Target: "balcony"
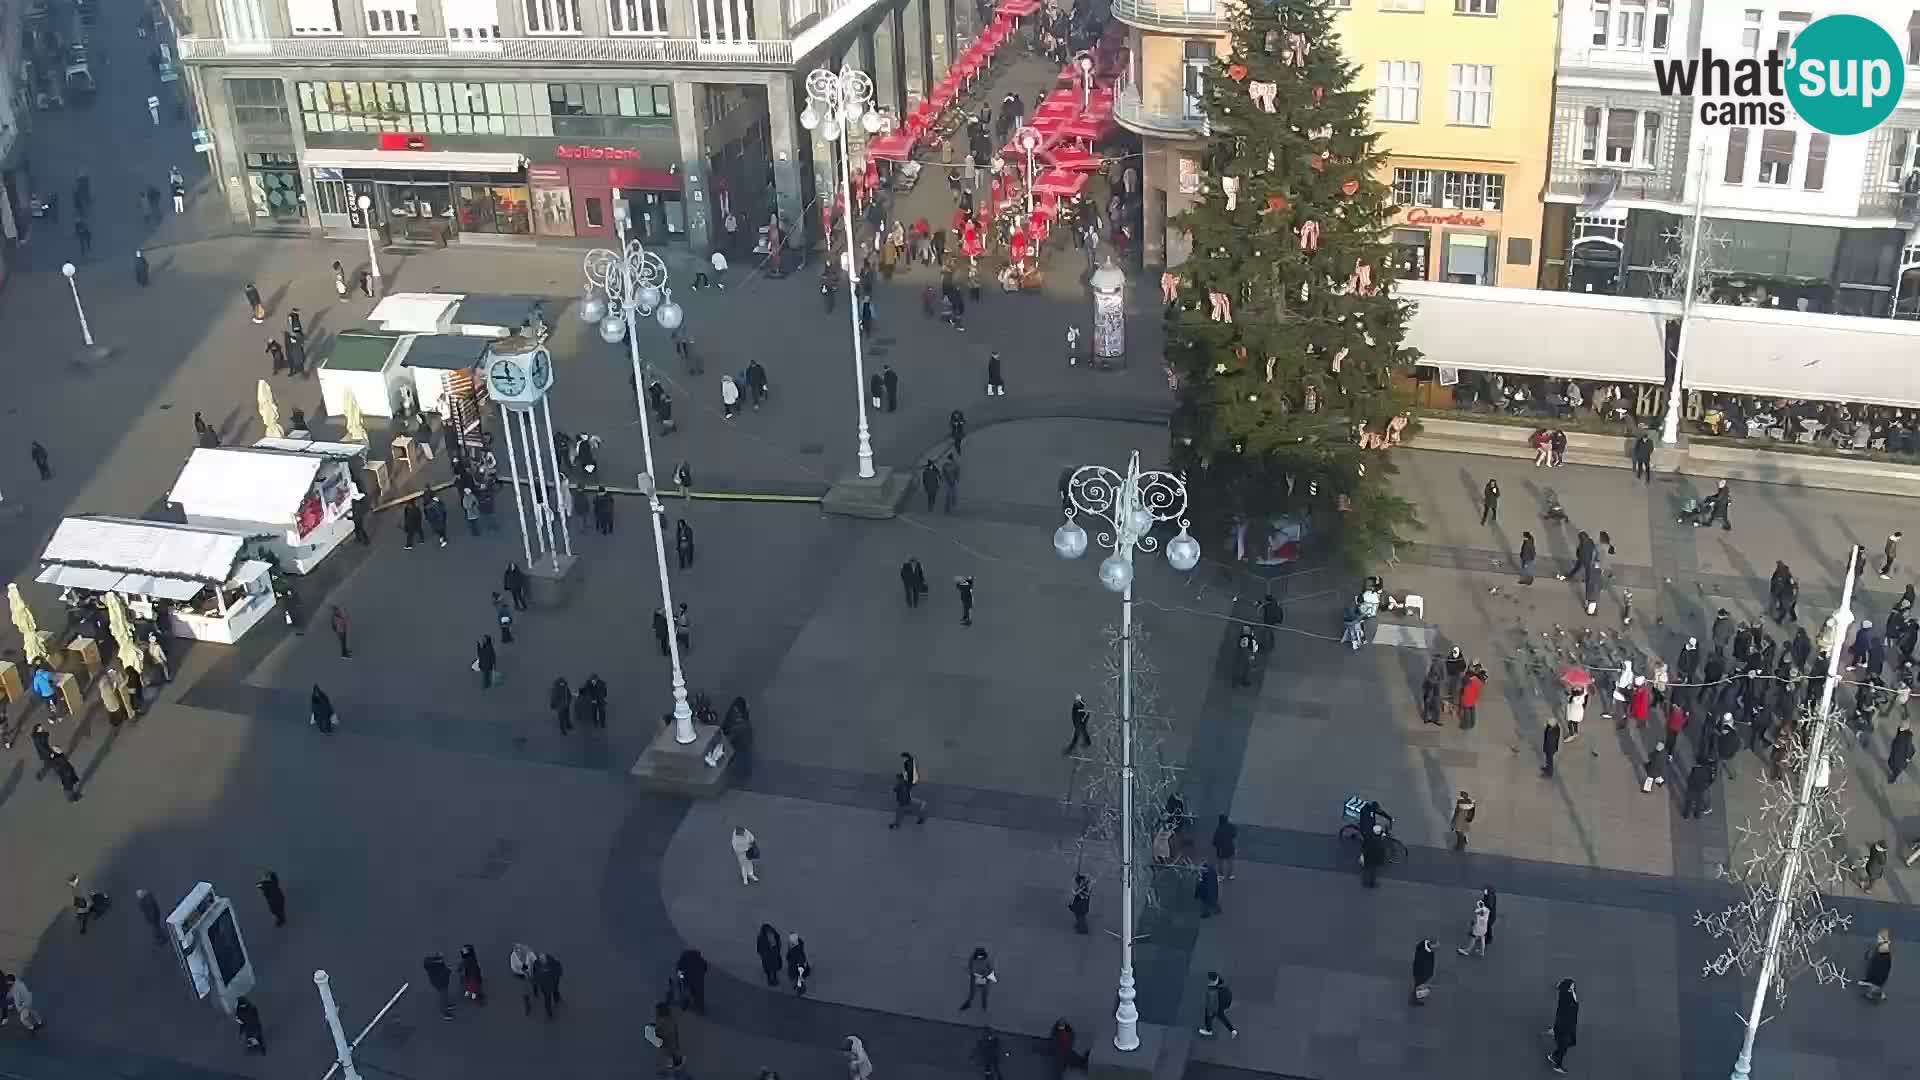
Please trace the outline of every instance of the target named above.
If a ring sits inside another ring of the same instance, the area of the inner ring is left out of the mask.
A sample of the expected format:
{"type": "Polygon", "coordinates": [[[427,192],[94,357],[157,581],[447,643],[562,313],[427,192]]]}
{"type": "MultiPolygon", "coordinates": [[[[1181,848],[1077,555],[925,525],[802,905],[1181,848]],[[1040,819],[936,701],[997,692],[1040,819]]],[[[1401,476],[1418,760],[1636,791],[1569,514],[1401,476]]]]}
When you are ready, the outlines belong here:
{"type": "Polygon", "coordinates": [[[586,37],[572,36],[507,38],[490,41],[458,41],[428,37],[368,37],[322,36],[277,38],[233,42],[220,37],[180,37],[177,51],[186,62],[271,62],[507,64],[646,64],[729,67],[788,67],[795,61],[792,41],[711,42],[699,39],[639,36],[625,37],[586,37]]]}
{"type": "Polygon", "coordinates": [[[1562,76],[1575,73],[1589,73],[1617,79],[1624,76],[1644,81],[1649,89],[1658,86],[1653,64],[1674,54],[1665,51],[1651,52],[1629,49],[1613,49],[1575,46],[1559,49],[1557,67],[1562,76]]]}
{"type": "Polygon", "coordinates": [[[1613,191],[1606,198],[1679,203],[1684,197],[1682,185],[1670,169],[1630,170],[1591,165],[1556,162],[1549,172],[1548,191],[1550,195],[1579,197],[1584,200],[1596,199],[1611,186],[1613,191]]]}
{"type": "Polygon", "coordinates": [[[1144,29],[1177,32],[1195,31],[1225,33],[1230,29],[1231,12],[1225,0],[1111,0],[1110,13],[1122,22],[1144,29]]]}
{"type": "Polygon", "coordinates": [[[1920,195],[1907,194],[1895,189],[1871,189],[1863,191],[1859,207],[1859,216],[1873,218],[1892,218],[1902,227],[1911,228],[1920,224],[1920,195]]]}
{"type": "Polygon", "coordinates": [[[1206,117],[1163,112],[1144,105],[1137,87],[1123,87],[1116,92],[1113,116],[1120,125],[1140,134],[1162,138],[1197,139],[1208,135],[1208,122],[1206,117]]]}

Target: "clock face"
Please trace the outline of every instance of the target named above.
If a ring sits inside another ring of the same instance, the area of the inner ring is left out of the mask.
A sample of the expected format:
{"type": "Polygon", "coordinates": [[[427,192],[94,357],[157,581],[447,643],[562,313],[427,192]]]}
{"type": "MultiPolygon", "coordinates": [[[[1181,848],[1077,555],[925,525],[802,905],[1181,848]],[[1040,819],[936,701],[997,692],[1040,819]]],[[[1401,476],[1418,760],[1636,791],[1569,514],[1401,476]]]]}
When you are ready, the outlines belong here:
{"type": "Polygon", "coordinates": [[[488,378],[490,388],[496,398],[504,400],[517,400],[524,397],[528,389],[528,380],[526,375],[518,365],[504,358],[495,361],[489,369],[488,378]]]}
{"type": "Polygon", "coordinates": [[[540,348],[533,356],[531,367],[532,388],[537,393],[546,391],[552,385],[552,372],[549,351],[540,348]]]}

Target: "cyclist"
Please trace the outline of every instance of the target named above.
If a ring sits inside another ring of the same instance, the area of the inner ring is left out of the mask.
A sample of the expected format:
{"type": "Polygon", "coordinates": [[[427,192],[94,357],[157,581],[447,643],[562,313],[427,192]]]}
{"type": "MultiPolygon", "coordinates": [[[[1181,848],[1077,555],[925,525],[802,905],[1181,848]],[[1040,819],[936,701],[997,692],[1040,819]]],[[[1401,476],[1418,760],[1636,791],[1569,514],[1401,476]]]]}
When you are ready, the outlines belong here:
{"type": "Polygon", "coordinates": [[[1368,800],[1361,810],[1358,824],[1363,839],[1373,834],[1375,824],[1382,826],[1382,835],[1392,835],[1394,818],[1385,811],[1377,800],[1368,800]]]}

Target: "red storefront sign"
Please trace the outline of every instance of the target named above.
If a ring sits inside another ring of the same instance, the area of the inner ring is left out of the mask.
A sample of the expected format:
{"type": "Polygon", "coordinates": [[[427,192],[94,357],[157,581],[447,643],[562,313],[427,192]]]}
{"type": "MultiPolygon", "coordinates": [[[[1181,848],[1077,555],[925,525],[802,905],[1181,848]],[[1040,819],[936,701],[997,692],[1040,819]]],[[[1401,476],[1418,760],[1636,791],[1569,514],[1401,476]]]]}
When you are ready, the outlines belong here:
{"type": "Polygon", "coordinates": [[[399,133],[385,132],[378,135],[378,149],[382,151],[425,151],[429,149],[429,142],[425,135],[414,133],[399,133]]]}
{"type": "Polygon", "coordinates": [[[612,161],[639,160],[640,154],[637,148],[609,146],[562,145],[555,148],[554,153],[557,158],[563,161],[612,161]]]}
{"type": "Polygon", "coordinates": [[[1415,207],[1406,214],[1405,223],[1409,225],[1453,225],[1478,228],[1485,226],[1487,220],[1484,216],[1468,214],[1462,211],[1439,213],[1415,207]]]}

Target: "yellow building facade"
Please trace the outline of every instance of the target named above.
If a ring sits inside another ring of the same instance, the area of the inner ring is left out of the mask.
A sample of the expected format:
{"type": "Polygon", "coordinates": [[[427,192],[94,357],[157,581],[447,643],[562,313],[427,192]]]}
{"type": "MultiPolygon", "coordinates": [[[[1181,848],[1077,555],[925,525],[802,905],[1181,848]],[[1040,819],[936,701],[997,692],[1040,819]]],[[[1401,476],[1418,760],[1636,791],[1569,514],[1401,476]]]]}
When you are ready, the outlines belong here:
{"type": "MultiPolygon", "coordinates": [[[[1538,281],[1544,188],[1549,160],[1557,32],[1557,5],[1550,0],[1330,0],[1342,51],[1359,70],[1355,87],[1372,91],[1374,124],[1385,156],[1379,180],[1392,186],[1400,207],[1392,235],[1400,274],[1432,280],[1532,288],[1538,281]]],[[[1227,48],[1227,0],[1112,0],[1112,14],[1130,27],[1131,69],[1116,102],[1117,121],[1143,137],[1144,250],[1149,263],[1181,261],[1177,243],[1170,250],[1166,220],[1188,208],[1197,194],[1205,126],[1198,92],[1209,57],[1227,48]]]]}

